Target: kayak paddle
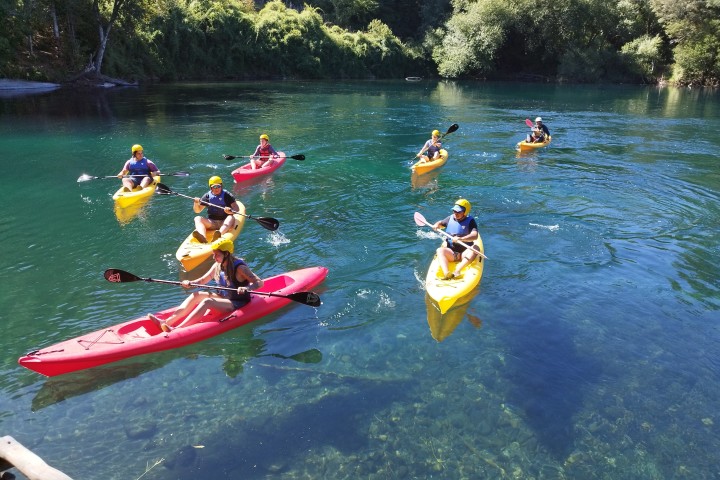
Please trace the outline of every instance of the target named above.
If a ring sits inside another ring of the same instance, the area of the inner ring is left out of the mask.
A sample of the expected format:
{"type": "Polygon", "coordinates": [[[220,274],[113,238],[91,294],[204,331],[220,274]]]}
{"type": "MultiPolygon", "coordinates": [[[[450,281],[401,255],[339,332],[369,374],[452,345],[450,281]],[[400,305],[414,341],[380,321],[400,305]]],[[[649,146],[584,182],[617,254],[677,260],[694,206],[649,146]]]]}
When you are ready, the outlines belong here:
{"type": "MultiPolygon", "coordinates": [[[[270,158],[272,157],[266,156],[259,156],[255,157],[247,155],[231,155],[223,154],[223,156],[227,161],[233,160],[237,158],[256,158],[265,159],[270,158]]],[[[300,161],[305,160],[306,156],[302,154],[298,154],[285,158],[289,158],[300,161]]]]}
{"type": "MultiPolygon", "coordinates": [[[[150,278],[143,278],[126,271],[111,268],[104,271],[104,276],[107,281],[115,283],[125,283],[139,281],[177,285],[182,285],[182,282],[178,281],[161,280],[150,278]]],[[[313,307],[319,307],[322,303],[320,297],[316,293],[304,291],[285,295],[268,292],[256,291],[248,291],[252,295],[257,295],[284,298],[313,307]]],[[[237,289],[227,287],[215,286],[209,286],[202,284],[194,283],[190,283],[190,287],[196,287],[206,289],[210,289],[232,291],[237,291],[237,289]]]]}
{"type": "MultiPolygon", "coordinates": [[[[109,176],[103,176],[101,177],[97,176],[93,176],[86,174],[82,174],[77,180],[77,182],[84,182],[97,179],[108,179],[113,178],[117,179],[120,178],[139,177],[143,177],[148,175],[125,175],[119,178],[117,175],[109,176]]],[[[166,173],[160,173],[159,176],[174,176],[185,177],[191,175],[187,172],[181,171],[180,172],[166,173]]]]}
{"type": "Polygon", "coordinates": [[[534,126],[533,122],[529,119],[525,119],[525,121],[526,125],[530,128],[534,128],[534,126]]]}
{"type": "MultiPolygon", "coordinates": [[[[457,242],[478,254],[485,259],[489,258],[473,246],[459,240],[453,239],[453,236],[442,230],[438,229],[437,232],[457,242]]],[[[415,212],[414,217],[415,223],[419,226],[428,226],[432,227],[432,223],[431,225],[420,212],[415,212]]]]}
{"type": "MultiPolygon", "coordinates": [[[[452,124],[445,133],[440,136],[440,139],[443,139],[445,136],[458,130],[459,126],[458,124],[452,124]]],[[[410,160],[410,164],[411,163],[417,158],[419,157],[415,156],[410,160]]]]}
{"type": "MultiPolygon", "coordinates": [[[[235,211],[232,212],[235,214],[239,214],[245,217],[250,218],[258,222],[263,227],[271,231],[274,231],[278,229],[280,224],[277,219],[270,217],[256,217],[235,211]]],[[[156,191],[157,194],[166,195],[174,195],[194,200],[194,197],[193,197],[176,192],[172,190],[163,183],[158,183],[156,191]]],[[[216,207],[218,206],[209,203],[200,201],[203,204],[210,207],[216,207]]]]}

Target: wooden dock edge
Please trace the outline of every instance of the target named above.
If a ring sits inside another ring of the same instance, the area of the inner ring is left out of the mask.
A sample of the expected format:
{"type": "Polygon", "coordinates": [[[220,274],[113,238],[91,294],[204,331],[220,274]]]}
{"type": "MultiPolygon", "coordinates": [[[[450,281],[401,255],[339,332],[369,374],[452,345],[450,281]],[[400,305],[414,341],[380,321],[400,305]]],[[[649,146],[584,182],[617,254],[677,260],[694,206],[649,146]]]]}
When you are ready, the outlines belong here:
{"type": "Polygon", "coordinates": [[[8,469],[8,465],[13,467],[23,474],[30,480],[73,480],[62,472],[50,466],[37,455],[25,447],[10,436],[4,436],[0,438],[0,474],[8,469]]]}

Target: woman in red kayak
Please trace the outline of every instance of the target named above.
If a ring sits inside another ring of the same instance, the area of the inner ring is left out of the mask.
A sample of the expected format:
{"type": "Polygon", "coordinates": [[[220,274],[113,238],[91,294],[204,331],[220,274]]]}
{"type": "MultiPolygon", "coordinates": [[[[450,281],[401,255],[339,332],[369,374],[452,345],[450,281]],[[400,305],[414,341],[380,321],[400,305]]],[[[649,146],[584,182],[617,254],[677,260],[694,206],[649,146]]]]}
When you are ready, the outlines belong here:
{"type": "MultiPolygon", "coordinates": [[[[246,305],[250,300],[250,291],[262,287],[264,282],[254,273],[250,269],[244,261],[234,256],[234,245],[232,239],[222,238],[212,243],[213,256],[216,263],[201,277],[195,283],[205,284],[214,279],[219,286],[236,288],[237,292],[224,290],[218,293],[201,290],[191,293],[174,313],[164,321],[152,314],[148,314],[149,318],[159,326],[162,330],[167,332],[180,327],[197,323],[206,314],[208,309],[230,313],[246,305]]],[[[190,281],[185,279],[182,284],[184,288],[190,288],[190,281]]]]}

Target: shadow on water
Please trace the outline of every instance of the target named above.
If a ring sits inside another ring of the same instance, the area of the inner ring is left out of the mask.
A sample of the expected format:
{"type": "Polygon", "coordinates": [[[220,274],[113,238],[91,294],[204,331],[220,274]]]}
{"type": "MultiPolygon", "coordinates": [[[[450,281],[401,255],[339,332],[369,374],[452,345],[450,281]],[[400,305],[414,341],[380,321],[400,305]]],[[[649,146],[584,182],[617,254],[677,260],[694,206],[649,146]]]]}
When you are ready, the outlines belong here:
{"type": "Polygon", "coordinates": [[[537,327],[510,335],[518,341],[508,346],[512,354],[508,356],[506,375],[513,385],[508,393],[508,400],[522,411],[525,422],[534,431],[539,443],[552,455],[559,459],[566,458],[575,448],[575,436],[574,425],[577,420],[576,416],[584,409],[584,398],[589,389],[600,377],[602,367],[596,359],[577,355],[572,335],[565,323],[559,328],[538,318],[529,317],[524,324],[537,327]]]}
{"type": "MultiPolygon", "coordinates": [[[[317,396],[317,392],[308,392],[308,399],[280,415],[275,414],[267,415],[259,411],[257,417],[236,419],[199,449],[186,446],[169,456],[163,466],[172,471],[172,478],[180,479],[209,478],[270,478],[295,467],[324,469],[323,465],[335,451],[345,456],[359,454],[368,448],[368,419],[394,402],[401,401],[404,392],[410,391],[411,385],[400,384],[396,381],[377,381],[344,377],[323,380],[322,384],[329,394],[317,396]],[[242,451],[230,455],[227,450],[227,445],[242,445],[242,451]],[[315,460],[319,464],[310,466],[315,460]]],[[[318,372],[308,372],[308,375],[315,376],[318,372]]]]}

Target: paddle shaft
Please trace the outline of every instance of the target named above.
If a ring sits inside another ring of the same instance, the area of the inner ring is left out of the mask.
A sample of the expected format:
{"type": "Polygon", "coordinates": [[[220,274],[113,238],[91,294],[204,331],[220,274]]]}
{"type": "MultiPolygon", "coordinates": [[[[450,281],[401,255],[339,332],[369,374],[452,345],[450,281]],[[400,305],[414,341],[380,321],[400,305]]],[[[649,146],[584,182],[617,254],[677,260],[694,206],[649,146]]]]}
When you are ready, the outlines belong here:
{"type": "MultiPolygon", "coordinates": [[[[190,199],[194,201],[195,199],[196,198],[186,195],[173,191],[166,187],[164,190],[171,194],[172,194],[190,199]]],[[[200,200],[199,203],[209,207],[219,207],[216,205],[200,200]]],[[[231,209],[232,214],[239,214],[249,218],[254,218],[252,216],[235,211],[231,209]]]]}
{"type": "Polygon", "coordinates": [[[455,241],[481,256],[481,257],[488,260],[488,257],[478,250],[474,245],[470,245],[458,239],[454,239],[452,235],[442,230],[438,229],[434,229],[434,226],[427,221],[419,212],[416,212],[415,219],[428,226],[432,228],[437,232],[446,237],[454,241],[455,241]]]}
{"type": "MultiPolygon", "coordinates": [[[[203,284],[194,283],[190,282],[188,286],[191,287],[207,289],[221,290],[237,292],[236,288],[216,286],[210,286],[203,284]]],[[[291,296],[266,292],[255,291],[248,290],[248,293],[256,295],[284,298],[291,300],[298,301],[291,296]]],[[[148,282],[170,284],[183,286],[182,282],[177,281],[161,280],[149,278],[143,278],[139,277],[139,279],[148,282]]],[[[304,292],[295,292],[299,294],[304,292]]],[[[305,303],[304,301],[299,303],[305,303]]]]}
{"type": "MultiPolygon", "coordinates": [[[[109,176],[94,176],[83,174],[78,178],[78,182],[99,179],[124,178],[141,177],[145,177],[150,175],[125,175],[118,177],[117,175],[109,176]]],[[[181,171],[182,172],[162,173],[158,172],[157,176],[189,176],[189,173],[181,171]]]]}
{"type": "MultiPolygon", "coordinates": [[[[238,158],[247,158],[260,159],[279,158],[283,158],[279,156],[278,157],[270,156],[263,156],[241,155],[222,155],[227,160],[232,160],[238,158]]],[[[305,155],[301,154],[297,154],[292,156],[287,156],[284,158],[289,158],[300,161],[305,160],[305,155]]]]}
{"type": "MultiPolygon", "coordinates": [[[[277,219],[269,217],[256,217],[230,209],[232,213],[241,215],[254,220],[259,223],[262,227],[272,231],[278,230],[280,224],[277,219]]],[[[187,195],[181,194],[172,190],[162,183],[158,183],[156,193],[176,195],[190,199],[195,200],[195,198],[187,195]]],[[[200,203],[209,207],[214,207],[221,208],[215,205],[200,200],[200,203]]]]}
{"type": "MultiPolygon", "coordinates": [[[[184,286],[182,282],[140,277],[132,273],[116,269],[107,269],[104,274],[106,280],[115,283],[119,283],[141,281],[184,286]]],[[[257,295],[283,298],[310,306],[316,307],[321,305],[320,297],[316,294],[312,292],[296,292],[286,295],[268,292],[254,291],[248,291],[248,293],[257,295]]],[[[188,287],[195,287],[199,288],[220,290],[233,291],[237,292],[236,288],[217,286],[210,286],[203,284],[188,282],[188,287]]]]}

